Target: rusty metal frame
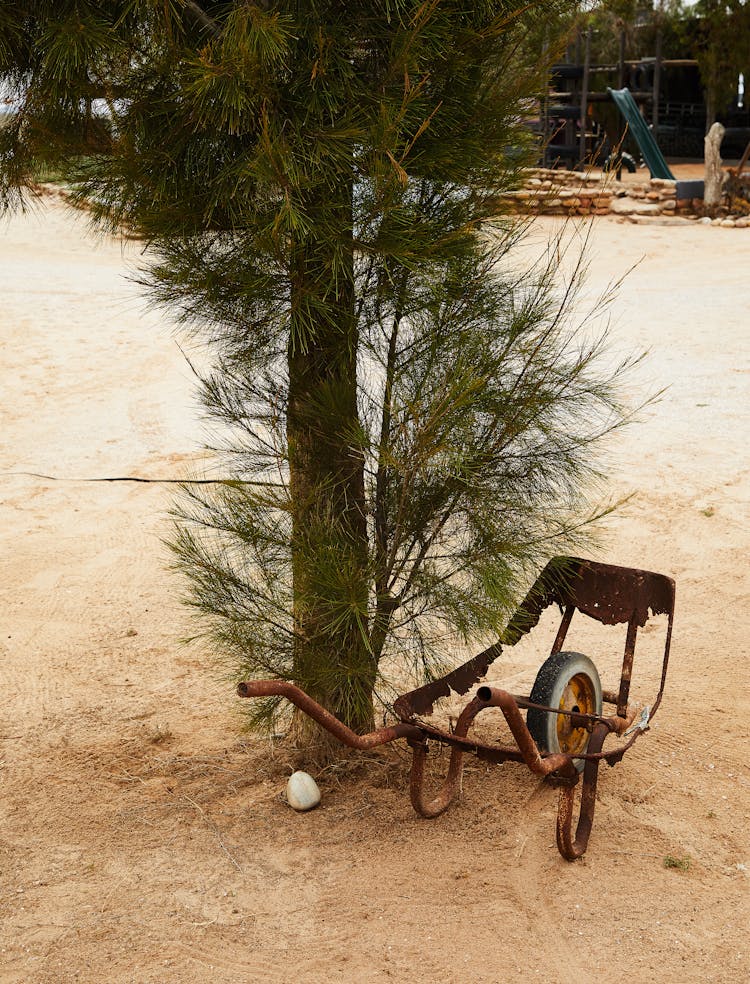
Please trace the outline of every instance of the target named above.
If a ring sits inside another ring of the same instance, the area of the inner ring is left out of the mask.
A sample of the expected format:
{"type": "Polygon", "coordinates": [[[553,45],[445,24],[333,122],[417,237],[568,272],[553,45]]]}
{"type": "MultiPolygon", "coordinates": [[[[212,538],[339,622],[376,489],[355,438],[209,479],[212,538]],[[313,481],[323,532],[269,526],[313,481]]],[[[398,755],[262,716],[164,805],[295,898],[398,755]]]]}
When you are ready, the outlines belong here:
{"type": "Polygon", "coordinates": [[[585,853],[593,823],[599,765],[603,760],[613,767],[649,726],[662,701],[669,659],[674,614],[675,584],[671,578],[652,572],[561,556],[549,562],[508,624],[499,641],[447,675],[399,697],[393,706],[400,723],[358,736],[294,684],[276,680],[240,682],[238,689],[240,697],[284,696],[344,744],[355,749],[369,749],[400,738],[406,739],[413,751],[409,796],[416,812],[428,819],[444,813],[460,790],[464,755],[468,752],[491,762],[523,761],[533,774],[551,779],[560,786],[557,823],[557,845],[562,856],[571,862],[585,853]],[[513,646],[537,625],[542,612],[552,605],[557,605],[563,616],[550,654],[560,653],[576,610],[606,625],[627,625],[618,692],[604,692],[604,701],[616,709],[613,715],[582,715],[532,703],[529,698],[483,684],[461,713],[452,731],[445,731],[422,720],[432,714],[437,701],[452,694],[464,694],[484,677],[505,646],[513,646]],[[637,707],[628,704],[638,631],[654,614],[668,617],[659,689],[645,718],[633,726],[637,707]],[[572,714],[578,727],[586,727],[591,734],[585,754],[540,753],[520,710],[531,707],[553,714],[572,714]],[[479,712],[492,707],[501,709],[516,745],[502,746],[468,738],[469,730],[479,712]],[[425,761],[431,742],[452,748],[445,782],[435,797],[427,798],[424,791],[425,761]],[[581,776],[574,762],[583,761],[581,801],[576,832],[572,833],[575,791],[581,776]],[[630,738],[607,752],[602,749],[609,734],[630,738]]]}

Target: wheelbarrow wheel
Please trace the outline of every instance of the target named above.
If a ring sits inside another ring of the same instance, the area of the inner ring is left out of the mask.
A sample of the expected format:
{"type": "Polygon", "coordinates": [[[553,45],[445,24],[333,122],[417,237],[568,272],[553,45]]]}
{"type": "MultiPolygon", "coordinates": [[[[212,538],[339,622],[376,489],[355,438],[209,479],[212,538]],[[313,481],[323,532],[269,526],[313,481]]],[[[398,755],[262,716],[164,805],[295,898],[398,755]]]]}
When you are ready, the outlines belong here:
{"type": "MultiPolygon", "coordinates": [[[[590,658],[580,653],[570,651],[557,653],[549,657],[539,670],[529,698],[534,703],[582,714],[602,714],[602,690],[598,671],[590,658]]],[[[527,714],[527,727],[541,752],[553,753],[584,754],[588,745],[590,734],[584,727],[575,727],[570,715],[554,714],[529,707],[527,714]]],[[[583,770],[585,762],[578,759],[575,764],[579,772],[583,770]]]]}

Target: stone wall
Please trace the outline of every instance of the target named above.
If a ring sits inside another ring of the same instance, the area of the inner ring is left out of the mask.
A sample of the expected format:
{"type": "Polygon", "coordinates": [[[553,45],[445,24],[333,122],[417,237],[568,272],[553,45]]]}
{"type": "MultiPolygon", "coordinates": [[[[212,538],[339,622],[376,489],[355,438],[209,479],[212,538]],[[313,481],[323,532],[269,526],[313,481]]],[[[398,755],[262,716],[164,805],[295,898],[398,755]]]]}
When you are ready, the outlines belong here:
{"type": "Polygon", "coordinates": [[[591,173],[542,168],[530,169],[521,189],[504,194],[503,199],[513,210],[533,212],[542,215],[584,216],[597,215],[614,215],[630,221],[667,220],[699,221],[716,225],[743,227],[750,226],[750,216],[731,216],[725,213],[712,218],[702,216],[703,204],[701,199],[676,199],[676,181],[663,179],[653,179],[636,182],[618,182],[613,174],[591,173]]]}

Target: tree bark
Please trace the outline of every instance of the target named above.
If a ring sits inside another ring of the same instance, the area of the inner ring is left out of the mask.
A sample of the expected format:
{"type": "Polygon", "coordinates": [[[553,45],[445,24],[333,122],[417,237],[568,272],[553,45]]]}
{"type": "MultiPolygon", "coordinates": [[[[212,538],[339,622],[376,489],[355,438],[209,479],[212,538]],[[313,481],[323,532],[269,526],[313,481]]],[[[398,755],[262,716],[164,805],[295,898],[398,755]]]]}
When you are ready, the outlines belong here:
{"type": "Polygon", "coordinates": [[[721,123],[715,122],[704,139],[705,180],[704,185],[704,207],[707,212],[715,211],[721,203],[725,175],[722,169],[722,160],[720,154],[721,143],[725,132],[725,127],[721,123]]]}
{"type": "MultiPolygon", "coordinates": [[[[357,403],[357,359],[358,337],[354,301],[350,184],[337,204],[333,199],[337,191],[327,187],[310,194],[304,205],[314,229],[326,228],[327,238],[307,238],[293,247],[291,277],[292,322],[288,350],[289,388],[287,426],[293,525],[292,552],[295,632],[294,681],[354,731],[371,730],[373,721],[372,698],[377,666],[369,648],[367,616],[368,592],[368,543],[364,483],[364,459],[357,403]]],[[[313,721],[296,711],[293,726],[294,738],[309,751],[314,745],[319,759],[330,757],[330,744],[313,721]]]]}

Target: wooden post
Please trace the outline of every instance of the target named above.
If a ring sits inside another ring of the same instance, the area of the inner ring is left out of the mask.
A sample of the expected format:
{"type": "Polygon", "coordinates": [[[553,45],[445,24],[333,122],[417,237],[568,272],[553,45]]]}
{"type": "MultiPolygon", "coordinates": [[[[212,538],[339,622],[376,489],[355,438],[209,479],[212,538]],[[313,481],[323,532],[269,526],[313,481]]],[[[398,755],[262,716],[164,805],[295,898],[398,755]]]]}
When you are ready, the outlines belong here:
{"type": "Polygon", "coordinates": [[[660,25],[657,30],[656,39],[656,51],[652,95],[652,128],[654,137],[658,142],[659,114],[660,82],[662,63],[662,56],[661,52],[662,44],[662,29],[660,25]]]}
{"type": "MultiPolygon", "coordinates": [[[[618,82],[618,88],[622,89],[624,85],[625,53],[626,32],[625,31],[624,22],[621,22],[619,41],[618,82]]],[[[621,182],[622,176],[622,169],[621,154],[623,149],[625,134],[625,124],[620,114],[618,113],[619,122],[618,127],[617,146],[620,157],[620,161],[617,168],[616,175],[617,180],[621,182]]]]}
{"type": "MultiPolygon", "coordinates": [[[[576,55],[580,50],[580,30],[577,30],[575,43],[571,43],[568,47],[568,64],[579,65],[576,55]]],[[[565,144],[569,146],[575,145],[575,120],[568,118],[565,123],[565,144]]],[[[570,104],[575,106],[575,99],[577,83],[575,79],[571,78],[566,82],[566,91],[570,91],[570,104]]],[[[571,156],[568,160],[567,168],[572,169],[575,165],[575,161],[571,156]]]]}
{"type": "MultiPolygon", "coordinates": [[[[540,114],[542,145],[542,166],[546,167],[549,163],[549,156],[548,145],[550,136],[549,131],[549,105],[550,77],[546,76],[544,82],[544,86],[540,100],[540,114]]],[[[547,53],[549,45],[548,38],[548,32],[545,28],[542,50],[544,64],[547,64],[547,53]]]]}
{"type": "Polygon", "coordinates": [[[742,157],[739,162],[737,168],[735,169],[735,173],[738,177],[741,176],[750,157],[750,142],[748,142],[742,157]]]}
{"type": "Polygon", "coordinates": [[[715,122],[704,139],[705,178],[704,191],[704,206],[707,212],[715,211],[721,203],[723,185],[725,177],[722,167],[722,162],[720,154],[721,143],[726,130],[721,123],[715,122]]]}
{"type": "Polygon", "coordinates": [[[588,27],[585,38],[584,59],[582,85],[580,101],[580,142],[579,148],[580,167],[585,166],[587,154],[586,139],[588,120],[588,100],[590,65],[591,27],[588,27]]]}

